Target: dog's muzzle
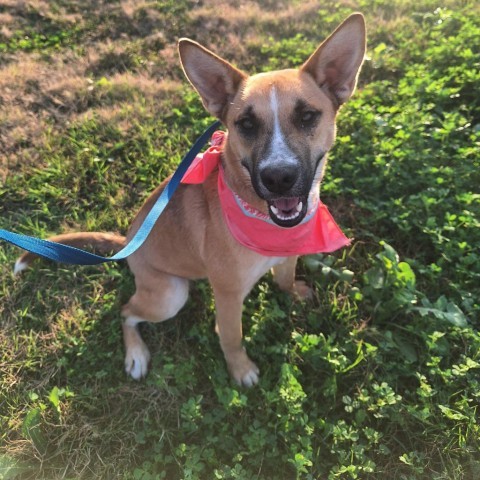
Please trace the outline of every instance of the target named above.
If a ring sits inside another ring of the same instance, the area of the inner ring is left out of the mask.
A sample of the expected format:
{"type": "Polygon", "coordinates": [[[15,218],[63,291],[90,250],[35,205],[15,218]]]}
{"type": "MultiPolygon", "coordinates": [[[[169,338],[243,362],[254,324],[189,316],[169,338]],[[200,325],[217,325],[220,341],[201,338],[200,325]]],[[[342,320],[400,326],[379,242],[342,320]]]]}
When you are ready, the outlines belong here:
{"type": "Polygon", "coordinates": [[[278,225],[284,227],[292,227],[298,225],[303,219],[307,213],[308,201],[308,193],[303,193],[305,182],[302,177],[299,165],[293,164],[285,164],[281,165],[275,164],[262,167],[259,172],[259,179],[254,186],[258,194],[267,201],[269,214],[272,220],[278,225]]]}

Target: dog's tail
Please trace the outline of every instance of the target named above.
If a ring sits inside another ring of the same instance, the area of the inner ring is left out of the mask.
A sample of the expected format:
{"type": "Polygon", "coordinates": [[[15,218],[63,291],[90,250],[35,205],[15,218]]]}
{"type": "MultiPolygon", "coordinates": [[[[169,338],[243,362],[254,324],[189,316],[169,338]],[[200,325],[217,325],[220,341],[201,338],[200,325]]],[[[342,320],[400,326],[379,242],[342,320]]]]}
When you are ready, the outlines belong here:
{"type": "MultiPolygon", "coordinates": [[[[126,238],[118,234],[111,233],[89,232],[78,232],[76,233],[69,233],[52,236],[47,240],[80,248],[90,247],[100,254],[105,254],[111,252],[115,253],[125,246],[126,238]]],[[[26,252],[17,259],[14,268],[14,274],[17,275],[28,267],[39,256],[30,252],[26,252]]]]}

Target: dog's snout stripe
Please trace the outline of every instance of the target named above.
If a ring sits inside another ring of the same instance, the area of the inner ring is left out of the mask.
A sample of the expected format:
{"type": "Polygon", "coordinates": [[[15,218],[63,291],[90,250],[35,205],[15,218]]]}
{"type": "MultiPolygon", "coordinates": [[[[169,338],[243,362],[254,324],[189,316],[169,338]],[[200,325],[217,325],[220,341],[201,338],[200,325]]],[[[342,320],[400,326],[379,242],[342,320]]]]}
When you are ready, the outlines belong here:
{"type": "Polygon", "coordinates": [[[287,144],[280,122],[280,105],[276,87],[273,85],[271,89],[269,98],[273,119],[273,133],[268,151],[268,155],[260,162],[260,167],[265,167],[271,164],[296,165],[298,164],[298,160],[287,144]]]}

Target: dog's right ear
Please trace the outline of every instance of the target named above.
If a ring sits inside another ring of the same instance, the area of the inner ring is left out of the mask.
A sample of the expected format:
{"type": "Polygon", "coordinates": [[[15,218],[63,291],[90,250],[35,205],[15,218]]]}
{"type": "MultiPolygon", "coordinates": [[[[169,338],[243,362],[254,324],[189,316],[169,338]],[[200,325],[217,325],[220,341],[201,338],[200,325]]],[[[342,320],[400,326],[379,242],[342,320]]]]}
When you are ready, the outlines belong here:
{"type": "Polygon", "coordinates": [[[182,65],[185,74],[191,83],[201,96],[205,108],[213,115],[222,120],[226,112],[226,108],[234,97],[242,81],[247,78],[247,75],[199,44],[189,39],[183,38],[179,42],[179,52],[182,65]]]}

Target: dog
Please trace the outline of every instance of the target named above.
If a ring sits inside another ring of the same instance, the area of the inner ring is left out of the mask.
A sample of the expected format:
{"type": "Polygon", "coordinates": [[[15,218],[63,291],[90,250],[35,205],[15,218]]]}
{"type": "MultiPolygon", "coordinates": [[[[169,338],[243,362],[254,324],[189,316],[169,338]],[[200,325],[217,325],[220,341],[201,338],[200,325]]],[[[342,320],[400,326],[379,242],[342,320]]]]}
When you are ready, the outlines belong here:
{"type": "MultiPolygon", "coordinates": [[[[213,291],[216,307],[216,328],[229,372],[237,384],[249,387],[259,382],[259,369],[248,356],[242,344],[242,303],[256,282],[270,269],[279,288],[303,299],[312,293],[305,282],[295,280],[296,255],[294,246],[286,252],[263,254],[261,249],[249,248],[235,237],[227,221],[218,183],[222,181],[234,200],[241,200],[248,210],[266,218],[274,229],[273,238],[279,241],[306,221],[318,204],[319,190],[329,151],[334,141],[336,116],[340,107],[354,92],[365,53],[366,37],[364,16],[356,12],[348,17],[314,52],[299,69],[287,69],[249,76],[201,45],[189,39],[180,39],[178,47],[184,73],[201,98],[207,111],[222,122],[228,132],[223,140],[219,166],[200,184],[182,184],[175,194],[142,247],[128,258],[128,264],[135,277],[136,292],[122,309],[126,372],[136,380],[147,375],[150,353],[139,332],[138,325],[142,322],[160,322],[175,316],[187,300],[190,280],[208,278],[213,291]]],[[[107,233],[71,233],[54,236],[50,240],[79,247],[92,246],[99,252],[118,251],[131,239],[165,186],[164,181],[147,200],[135,218],[126,237],[107,233]]],[[[24,270],[36,256],[26,252],[16,262],[15,273],[24,270]]]]}

